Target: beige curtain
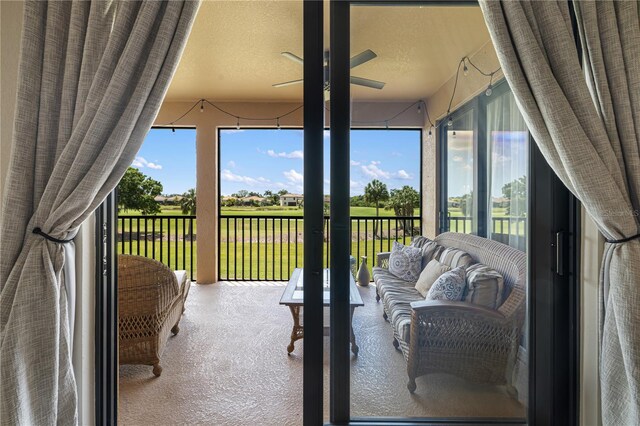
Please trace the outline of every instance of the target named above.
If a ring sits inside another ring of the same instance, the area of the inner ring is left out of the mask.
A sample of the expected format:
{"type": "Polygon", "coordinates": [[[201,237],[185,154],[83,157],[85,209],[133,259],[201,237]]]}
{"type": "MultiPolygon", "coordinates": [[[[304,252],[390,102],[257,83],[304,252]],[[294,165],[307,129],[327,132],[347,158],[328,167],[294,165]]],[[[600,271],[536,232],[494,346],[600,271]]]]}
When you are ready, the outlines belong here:
{"type": "Polygon", "coordinates": [[[0,423],[14,425],[77,424],[76,390],[71,361],[66,284],[73,282],[73,271],[65,271],[65,253],[70,245],[52,241],[32,231],[37,227],[53,239],[72,240],[81,224],[116,185],[135,155],[158,111],[182,52],[198,7],[198,1],[36,1],[25,3],[21,57],[11,162],[4,193],[0,229],[0,423]]]}
{"type": "Polygon", "coordinates": [[[638,1],[573,1],[584,57],[581,65],[577,52],[567,1],[501,1],[481,0],[481,6],[502,67],[532,134],[550,165],[567,186],[582,202],[607,240],[601,275],[600,379],[603,422],[608,425],[640,425],[640,265],[639,215],[640,211],[640,17],[638,1]]]}

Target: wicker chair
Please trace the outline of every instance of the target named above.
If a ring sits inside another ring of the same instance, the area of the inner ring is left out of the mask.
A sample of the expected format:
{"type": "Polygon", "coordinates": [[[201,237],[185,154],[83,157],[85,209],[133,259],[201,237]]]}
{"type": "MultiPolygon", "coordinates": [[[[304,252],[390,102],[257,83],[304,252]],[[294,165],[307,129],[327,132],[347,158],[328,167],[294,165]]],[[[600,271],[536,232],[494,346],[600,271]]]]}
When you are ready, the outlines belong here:
{"type": "Polygon", "coordinates": [[[395,284],[407,288],[385,292],[383,286],[395,285],[389,279],[385,284],[385,275],[390,274],[382,268],[388,268],[389,253],[379,253],[377,273],[373,270],[377,286],[379,281],[383,288],[379,292],[385,307],[385,317],[396,318],[398,314],[389,310],[410,308],[410,326],[408,340],[394,328],[394,345],[401,350],[407,362],[408,390],[413,393],[416,388],[415,378],[426,374],[440,372],[453,374],[471,381],[506,385],[509,392],[516,397],[517,392],[514,386],[514,370],[525,314],[526,255],[521,251],[500,243],[468,234],[444,233],[435,238],[436,243],[445,247],[452,247],[464,250],[478,262],[493,268],[502,274],[504,279],[504,303],[496,310],[464,302],[418,300],[421,296],[411,301],[394,301],[393,296],[413,290],[411,283],[395,284]]]}
{"type": "Polygon", "coordinates": [[[153,373],[157,378],[161,375],[160,357],[166,344],[170,330],[175,336],[179,331],[179,324],[190,285],[185,273],[180,274],[182,282],[178,283],[177,274],[161,263],[144,257],[129,255],[118,255],[119,339],[119,364],[140,364],[153,366],[153,373]]]}

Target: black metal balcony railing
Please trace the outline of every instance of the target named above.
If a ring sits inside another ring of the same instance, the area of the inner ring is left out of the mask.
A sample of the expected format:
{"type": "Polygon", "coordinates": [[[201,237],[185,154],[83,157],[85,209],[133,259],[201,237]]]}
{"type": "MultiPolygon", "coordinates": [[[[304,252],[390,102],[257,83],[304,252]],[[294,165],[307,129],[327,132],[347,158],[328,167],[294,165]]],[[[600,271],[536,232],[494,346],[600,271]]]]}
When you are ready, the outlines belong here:
{"type": "MultiPolygon", "coordinates": [[[[294,269],[302,266],[304,255],[303,218],[288,216],[266,216],[226,215],[219,218],[219,280],[266,281],[288,280],[294,269]]],[[[351,254],[359,261],[360,256],[368,255],[368,265],[370,269],[376,264],[376,253],[391,250],[393,241],[409,243],[411,237],[422,233],[420,217],[368,217],[352,216],[350,227],[352,237],[351,254]]],[[[325,267],[329,267],[330,221],[329,217],[325,215],[324,236],[325,242],[323,252],[325,267]]]]}
{"type": "MultiPolygon", "coordinates": [[[[492,217],[490,233],[489,237],[493,240],[509,245],[511,245],[520,250],[526,251],[526,235],[527,217],[507,217],[492,217]],[[513,237],[519,237],[514,239],[513,237]]],[[[473,218],[468,216],[447,216],[447,229],[452,232],[467,233],[473,233],[473,218]]]]}
{"type": "MultiPolygon", "coordinates": [[[[248,281],[254,280],[267,281],[288,280],[293,270],[302,266],[304,254],[303,218],[292,216],[256,216],[235,215],[218,217],[218,279],[248,281]]],[[[187,270],[191,279],[195,280],[197,272],[197,234],[195,216],[162,216],[120,215],[118,219],[118,253],[140,255],[157,260],[175,270],[187,270]]],[[[378,217],[352,216],[350,225],[351,239],[351,254],[359,264],[361,256],[367,256],[369,269],[375,266],[377,253],[391,250],[394,240],[408,245],[413,236],[421,234],[422,229],[420,217],[378,217]]],[[[491,238],[509,244],[509,236],[524,237],[515,242],[521,250],[525,249],[526,218],[506,217],[493,217],[492,222],[492,233],[491,238]]],[[[472,233],[472,217],[447,217],[450,232],[472,233]]],[[[330,219],[325,215],[325,242],[323,252],[325,267],[329,267],[330,219]]]]}
{"type": "MultiPolygon", "coordinates": [[[[493,234],[499,234],[525,236],[526,232],[526,227],[527,217],[492,217],[491,219],[492,223],[491,228],[493,234]]],[[[463,233],[471,233],[473,228],[472,222],[473,218],[469,216],[447,216],[447,223],[449,231],[463,233]]]]}
{"type": "Polygon", "coordinates": [[[143,256],[157,260],[174,270],[186,270],[191,280],[196,280],[196,216],[183,215],[177,216],[165,216],[119,215],[118,220],[118,254],[130,254],[143,256]]]}

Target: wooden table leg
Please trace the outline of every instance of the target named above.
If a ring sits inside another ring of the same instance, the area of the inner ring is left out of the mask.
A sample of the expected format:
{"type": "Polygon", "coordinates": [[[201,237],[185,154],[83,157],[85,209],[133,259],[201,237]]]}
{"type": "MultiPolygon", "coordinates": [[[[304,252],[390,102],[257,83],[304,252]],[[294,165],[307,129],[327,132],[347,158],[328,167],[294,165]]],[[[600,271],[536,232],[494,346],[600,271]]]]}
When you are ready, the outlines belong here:
{"type": "Polygon", "coordinates": [[[293,318],[293,322],[294,322],[291,334],[291,338],[290,343],[287,347],[288,354],[292,353],[294,349],[294,342],[298,340],[303,338],[303,326],[300,325],[300,306],[293,306],[289,306],[293,318]]]}
{"type": "Polygon", "coordinates": [[[350,327],[351,333],[351,350],[354,355],[357,356],[359,351],[359,347],[357,346],[356,341],[355,334],[353,330],[353,316],[355,308],[355,306],[352,306],[351,309],[350,327]]]}

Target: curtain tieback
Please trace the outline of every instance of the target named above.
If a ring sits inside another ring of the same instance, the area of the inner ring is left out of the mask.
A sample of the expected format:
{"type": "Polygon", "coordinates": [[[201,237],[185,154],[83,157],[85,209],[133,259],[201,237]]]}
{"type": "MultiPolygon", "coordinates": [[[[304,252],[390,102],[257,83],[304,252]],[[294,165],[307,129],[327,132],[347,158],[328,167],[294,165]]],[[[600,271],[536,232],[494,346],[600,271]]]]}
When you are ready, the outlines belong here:
{"type": "Polygon", "coordinates": [[[40,235],[46,239],[52,242],[60,244],[64,244],[69,243],[73,241],[73,239],[64,240],[58,239],[47,234],[40,229],[42,228],[37,227],[33,229],[32,233],[35,234],[40,235]]]}
{"type": "Polygon", "coordinates": [[[607,243],[612,244],[618,244],[623,243],[640,238],[640,233],[633,236],[617,240],[606,240],[607,243]]]}

